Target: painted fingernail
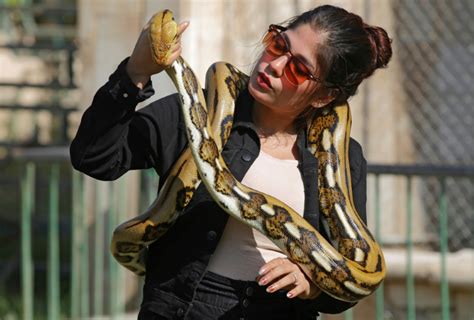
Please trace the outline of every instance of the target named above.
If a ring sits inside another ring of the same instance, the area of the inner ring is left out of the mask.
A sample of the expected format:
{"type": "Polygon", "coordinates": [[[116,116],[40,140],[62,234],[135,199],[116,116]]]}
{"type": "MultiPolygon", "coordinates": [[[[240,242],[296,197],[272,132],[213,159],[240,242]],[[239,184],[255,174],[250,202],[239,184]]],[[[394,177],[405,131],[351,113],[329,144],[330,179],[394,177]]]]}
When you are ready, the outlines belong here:
{"type": "Polygon", "coordinates": [[[273,292],[275,288],[273,285],[271,286],[270,286],[265,290],[268,292],[273,292]]]}
{"type": "Polygon", "coordinates": [[[288,298],[292,298],[293,296],[293,294],[289,292],[288,291],[287,296],[288,298]]]}
{"type": "Polygon", "coordinates": [[[261,268],[258,273],[260,274],[258,275],[262,275],[267,271],[263,268],[261,268]]]}
{"type": "Polygon", "coordinates": [[[267,283],[267,279],[264,278],[259,281],[259,285],[262,286],[266,284],[267,283]]]}

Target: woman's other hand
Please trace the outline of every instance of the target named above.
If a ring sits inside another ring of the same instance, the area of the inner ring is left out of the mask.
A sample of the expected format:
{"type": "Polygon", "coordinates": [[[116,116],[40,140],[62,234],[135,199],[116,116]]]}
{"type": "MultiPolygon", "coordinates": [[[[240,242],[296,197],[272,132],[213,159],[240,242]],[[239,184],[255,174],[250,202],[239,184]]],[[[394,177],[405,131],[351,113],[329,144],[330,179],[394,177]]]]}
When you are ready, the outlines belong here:
{"type": "Polygon", "coordinates": [[[272,293],[282,289],[288,290],[287,296],[290,298],[298,297],[302,299],[310,299],[314,298],[320,294],[321,290],[311,282],[301,270],[298,265],[286,258],[276,258],[267,263],[260,268],[259,275],[256,280],[261,286],[268,285],[267,292],[272,293]]]}
{"type": "Polygon", "coordinates": [[[135,46],[132,54],[127,64],[126,69],[129,76],[136,86],[142,89],[149,80],[152,75],[160,72],[167,68],[172,62],[178,58],[181,53],[181,36],[188,26],[190,22],[183,22],[178,25],[178,38],[175,45],[171,49],[171,54],[164,65],[158,65],[153,57],[149,36],[150,25],[153,18],[152,17],[142,30],[135,46]]]}

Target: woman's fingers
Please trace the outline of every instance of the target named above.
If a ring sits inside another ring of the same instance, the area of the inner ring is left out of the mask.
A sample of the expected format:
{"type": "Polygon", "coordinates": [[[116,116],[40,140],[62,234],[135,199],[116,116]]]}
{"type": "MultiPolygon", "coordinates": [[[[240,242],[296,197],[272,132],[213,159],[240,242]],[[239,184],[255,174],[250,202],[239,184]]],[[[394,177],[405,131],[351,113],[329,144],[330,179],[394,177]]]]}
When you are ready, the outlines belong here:
{"type": "Polygon", "coordinates": [[[166,61],[159,63],[152,54],[151,45],[149,35],[151,22],[155,16],[153,16],[144,27],[138,39],[129,61],[127,64],[127,71],[132,80],[137,86],[142,87],[152,75],[160,72],[172,64],[180,55],[182,51],[181,40],[182,33],[189,27],[189,21],[184,21],[178,25],[177,37],[169,50],[169,54],[166,54],[166,61]]]}
{"type": "Polygon", "coordinates": [[[291,272],[284,275],[277,280],[274,281],[271,285],[267,287],[267,292],[274,292],[284,288],[291,288],[292,286],[297,287],[297,286],[301,286],[305,287],[305,283],[299,282],[298,281],[298,272],[294,271],[296,272],[291,272]]]}
{"type": "Polygon", "coordinates": [[[268,262],[262,266],[259,270],[259,275],[261,276],[265,274],[270,270],[278,266],[286,264],[289,260],[285,258],[277,258],[268,262]]]}
{"type": "Polygon", "coordinates": [[[298,279],[295,283],[295,284],[294,288],[290,290],[287,294],[288,299],[289,298],[293,298],[301,295],[304,296],[308,295],[310,291],[310,283],[306,280],[305,276],[301,272],[300,277],[305,280],[299,280],[299,277],[296,278],[298,279]]]}
{"type": "Polygon", "coordinates": [[[178,28],[177,37],[181,37],[182,33],[186,30],[189,25],[189,21],[183,21],[185,22],[181,22],[178,26],[178,28]]]}
{"type": "Polygon", "coordinates": [[[281,263],[279,262],[272,265],[267,266],[264,270],[267,270],[260,276],[259,280],[259,284],[261,285],[265,285],[270,283],[280,278],[285,275],[290,273],[296,271],[296,269],[293,265],[286,263],[281,263]]]}
{"type": "Polygon", "coordinates": [[[259,272],[260,275],[256,279],[261,286],[268,285],[267,292],[272,293],[282,289],[286,289],[290,291],[287,294],[288,298],[293,298],[298,296],[302,298],[310,298],[315,288],[312,288],[309,281],[297,265],[288,259],[282,258],[278,258],[269,262],[262,266],[259,272]]]}
{"type": "Polygon", "coordinates": [[[181,40],[181,36],[185,30],[186,30],[189,25],[189,21],[181,22],[178,26],[178,30],[176,42],[171,46],[170,50],[170,54],[166,62],[166,65],[170,65],[181,55],[182,49],[181,40]]]}
{"type": "Polygon", "coordinates": [[[181,47],[179,45],[179,48],[172,52],[168,58],[167,63],[167,65],[171,65],[173,62],[174,61],[181,55],[181,51],[182,51],[181,47]]]}
{"type": "Polygon", "coordinates": [[[181,50],[181,42],[179,42],[175,43],[175,44],[171,46],[170,50],[171,54],[179,50],[181,50]]]}

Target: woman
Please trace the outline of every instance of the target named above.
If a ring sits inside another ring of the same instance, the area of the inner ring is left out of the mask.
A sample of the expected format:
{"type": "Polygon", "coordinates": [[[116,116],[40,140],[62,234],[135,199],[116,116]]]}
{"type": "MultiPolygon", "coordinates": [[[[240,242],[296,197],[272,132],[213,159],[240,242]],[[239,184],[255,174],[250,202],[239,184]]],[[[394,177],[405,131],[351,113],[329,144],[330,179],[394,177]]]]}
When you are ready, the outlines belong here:
{"type": "MultiPolygon", "coordinates": [[[[355,93],[358,85],[378,68],[386,66],[391,56],[390,40],[382,28],[365,25],[359,16],[333,6],[321,6],[292,19],[286,27],[271,25],[263,41],[265,49],[251,74],[248,89],[238,96],[232,131],[223,151],[223,156],[235,177],[247,185],[283,200],[319,230],[316,166],[318,162],[305,147],[305,123],[317,108],[345,101],[355,93]]],[[[175,318],[198,319],[314,319],[319,312],[339,313],[354,305],[339,301],[321,292],[306,277],[297,265],[291,261],[274,245],[258,232],[229,217],[212,200],[202,183],[184,213],[165,235],[149,247],[143,303],[139,315],[139,319],[170,319],[175,318]]],[[[76,169],[100,180],[114,180],[131,169],[155,168],[163,181],[172,165],[186,145],[185,130],[176,94],[164,98],[139,111],[134,110],[137,104],[154,94],[150,75],[160,72],[181,54],[181,45],[177,43],[165,66],[154,63],[150,51],[147,26],[142,33],[130,58],[125,59],[96,94],[92,104],[85,113],[71,148],[71,160],[76,169]]],[[[357,211],[365,221],[366,180],[366,163],[359,144],[351,139],[349,153],[353,193],[357,211]]],[[[179,35],[183,33],[189,23],[179,25],[179,35]]]]}

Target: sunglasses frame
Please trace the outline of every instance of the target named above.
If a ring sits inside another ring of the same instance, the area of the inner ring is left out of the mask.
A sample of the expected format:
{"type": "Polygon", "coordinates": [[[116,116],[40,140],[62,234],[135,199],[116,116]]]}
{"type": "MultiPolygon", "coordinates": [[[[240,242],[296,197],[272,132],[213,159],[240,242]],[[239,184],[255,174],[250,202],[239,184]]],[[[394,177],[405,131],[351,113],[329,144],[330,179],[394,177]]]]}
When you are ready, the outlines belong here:
{"type": "Polygon", "coordinates": [[[285,55],[285,54],[289,53],[290,59],[285,67],[285,75],[288,80],[294,85],[299,85],[305,82],[304,81],[300,83],[294,83],[290,80],[288,76],[286,76],[287,68],[290,68],[289,63],[293,59],[297,61],[306,67],[309,71],[305,74],[306,76],[306,80],[311,80],[320,83],[324,83],[320,78],[313,75],[309,70],[309,69],[303,61],[297,57],[293,55],[285,38],[280,34],[287,30],[287,28],[279,25],[271,24],[269,27],[267,32],[264,37],[262,42],[265,46],[265,52],[275,57],[277,57],[272,53],[267,51],[270,41],[275,41],[272,39],[268,41],[265,41],[271,32],[274,34],[273,37],[277,36],[281,37],[285,44],[285,49],[281,56],[285,55]]]}

